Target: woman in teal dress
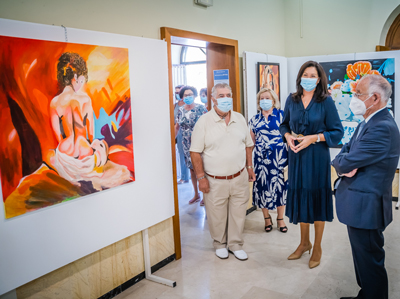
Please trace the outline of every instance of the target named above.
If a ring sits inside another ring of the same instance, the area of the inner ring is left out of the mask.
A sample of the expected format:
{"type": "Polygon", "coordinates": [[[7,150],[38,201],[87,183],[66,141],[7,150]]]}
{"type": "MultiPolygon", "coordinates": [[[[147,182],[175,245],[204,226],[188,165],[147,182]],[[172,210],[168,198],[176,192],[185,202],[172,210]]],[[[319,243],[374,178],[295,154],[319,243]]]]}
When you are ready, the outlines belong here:
{"type": "Polygon", "coordinates": [[[309,267],[313,268],[319,265],[322,254],[321,244],[325,221],[333,221],[333,209],[331,183],[331,163],[329,148],[338,144],[343,136],[343,129],[334,102],[327,91],[327,77],[321,65],[313,61],[308,61],[301,67],[297,77],[296,84],[297,89],[296,93],[289,95],[285,104],[284,118],[280,128],[281,133],[288,145],[288,190],[286,210],[286,215],[292,223],[296,224],[300,222],[301,236],[301,242],[295,252],[288,257],[288,260],[299,259],[305,251],[311,251],[312,245],[309,239],[309,225],[314,223],[315,231],[315,239],[313,252],[309,262],[309,267]]]}

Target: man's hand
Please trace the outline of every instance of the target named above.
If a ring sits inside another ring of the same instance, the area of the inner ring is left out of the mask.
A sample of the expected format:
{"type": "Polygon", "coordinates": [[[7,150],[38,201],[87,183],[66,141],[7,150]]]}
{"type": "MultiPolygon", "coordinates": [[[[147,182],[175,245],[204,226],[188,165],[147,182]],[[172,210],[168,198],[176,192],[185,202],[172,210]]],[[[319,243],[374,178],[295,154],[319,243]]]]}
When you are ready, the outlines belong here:
{"type": "Polygon", "coordinates": [[[350,178],[354,176],[356,173],[358,169],[355,169],[350,172],[345,174],[342,174],[342,176],[345,176],[350,178]]]}
{"type": "Polygon", "coordinates": [[[210,190],[209,183],[208,179],[206,177],[198,181],[199,183],[199,190],[204,193],[209,193],[210,190]]]}
{"type": "Polygon", "coordinates": [[[252,168],[248,168],[247,170],[248,172],[248,177],[249,177],[248,181],[250,182],[254,182],[256,179],[256,177],[253,169],[252,168]]]}

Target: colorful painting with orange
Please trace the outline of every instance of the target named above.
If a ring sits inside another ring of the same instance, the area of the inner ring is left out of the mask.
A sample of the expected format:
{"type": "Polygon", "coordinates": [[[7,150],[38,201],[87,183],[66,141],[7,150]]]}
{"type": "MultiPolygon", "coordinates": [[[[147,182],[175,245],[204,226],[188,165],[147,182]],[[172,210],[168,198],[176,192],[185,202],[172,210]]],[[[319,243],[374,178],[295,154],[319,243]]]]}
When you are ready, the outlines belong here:
{"type": "Polygon", "coordinates": [[[337,147],[341,147],[345,143],[349,142],[359,123],[363,120],[362,116],[355,115],[351,110],[349,105],[354,93],[356,93],[357,85],[361,78],[367,75],[381,75],[387,79],[392,86],[392,95],[389,100],[387,106],[390,112],[394,115],[395,97],[395,62],[394,58],[389,58],[387,59],[379,59],[343,61],[321,62],[321,64],[328,78],[328,89],[334,101],[344,129],[344,135],[341,141],[337,147]]]}
{"type": "Polygon", "coordinates": [[[268,88],[273,90],[278,95],[278,99],[281,100],[280,97],[280,76],[279,63],[263,63],[259,62],[257,66],[257,73],[258,79],[257,88],[257,92],[261,90],[263,88],[268,88]]]}
{"type": "Polygon", "coordinates": [[[102,46],[77,44],[0,36],[0,119],[2,126],[0,133],[0,172],[3,200],[7,219],[49,206],[131,182],[135,180],[128,49],[102,46]]]}

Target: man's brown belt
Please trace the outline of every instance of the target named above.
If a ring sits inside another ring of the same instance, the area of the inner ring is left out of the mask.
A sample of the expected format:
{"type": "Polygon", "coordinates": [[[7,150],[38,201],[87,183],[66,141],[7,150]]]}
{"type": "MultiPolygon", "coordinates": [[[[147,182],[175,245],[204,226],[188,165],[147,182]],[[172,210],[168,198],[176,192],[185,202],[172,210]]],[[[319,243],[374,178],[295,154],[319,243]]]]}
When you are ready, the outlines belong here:
{"type": "Polygon", "coordinates": [[[206,175],[211,177],[215,179],[218,179],[229,180],[239,176],[243,171],[244,171],[245,167],[243,169],[236,173],[232,175],[224,176],[214,176],[206,173],[206,175]]]}

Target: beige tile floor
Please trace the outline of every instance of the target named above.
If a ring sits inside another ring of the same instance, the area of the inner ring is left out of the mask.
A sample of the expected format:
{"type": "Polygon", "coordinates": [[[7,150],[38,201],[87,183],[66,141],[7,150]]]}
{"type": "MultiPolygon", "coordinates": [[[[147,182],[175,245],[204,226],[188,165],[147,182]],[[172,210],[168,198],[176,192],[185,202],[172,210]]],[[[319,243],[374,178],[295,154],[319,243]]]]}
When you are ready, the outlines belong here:
{"type": "MultiPolygon", "coordinates": [[[[299,227],[286,222],[289,229],[287,234],[279,233],[274,220],[274,230],[268,234],[263,231],[263,219],[261,210],[255,211],[247,216],[244,234],[245,242],[244,249],[249,255],[248,261],[239,261],[231,255],[227,260],[221,260],[215,256],[206,220],[205,209],[197,204],[188,206],[188,200],[193,196],[191,184],[179,185],[182,250],[182,259],[172,262],[155,273],[155,275],[177,281],[177,286],[173,288],[149,281],[143,280],[116,297],[117,299],[150,298],[181,298],[200,299],[204,298],[255,299],[265,298],[270,299],[334,299],[357,294],[358,288],[355,277],[346,227],[335,220],[331,223],[327,223],[323,241],[323,255],[320,266],[311,270],[308,267],[309,254],[305,254],[300,260],[288,261],[287,257],[297,247],[299,240],[299,227]]],[[[394,210],[394,221],[385,231],[386,266],[389,277],[389,293],[391,299],[400,298],[400,210],[394,210]]],[[[271,212],[272,218],[276,219],[276,213],[271,212]]]]}

